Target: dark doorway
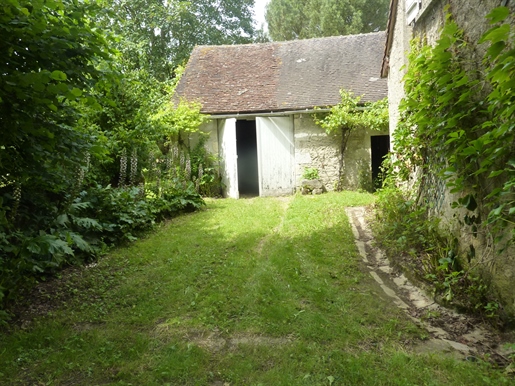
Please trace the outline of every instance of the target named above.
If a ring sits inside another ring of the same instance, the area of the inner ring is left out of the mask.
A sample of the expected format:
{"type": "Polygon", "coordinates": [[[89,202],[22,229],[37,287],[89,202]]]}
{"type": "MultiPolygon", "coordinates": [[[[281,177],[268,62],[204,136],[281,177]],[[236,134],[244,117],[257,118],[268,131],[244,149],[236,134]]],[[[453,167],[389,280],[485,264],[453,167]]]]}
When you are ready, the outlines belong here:
{"type": "Polygon", "coordinates": [[[379,136],[371,136],[371,146],[372,180],[375,188],[382,188],[382,177],[380,168],[385,156],[389,153],[390,139],[389,135],[381,135],[379,136]]]}
{"type": "Polygon", "coordinates": [[[255,120],[236,120],[236,138],[237,154],[238,158],[237,162],[238,174],[238,187],[240,196],[259,196],[259,185],[257,147],[256,124],[255,120]]]}

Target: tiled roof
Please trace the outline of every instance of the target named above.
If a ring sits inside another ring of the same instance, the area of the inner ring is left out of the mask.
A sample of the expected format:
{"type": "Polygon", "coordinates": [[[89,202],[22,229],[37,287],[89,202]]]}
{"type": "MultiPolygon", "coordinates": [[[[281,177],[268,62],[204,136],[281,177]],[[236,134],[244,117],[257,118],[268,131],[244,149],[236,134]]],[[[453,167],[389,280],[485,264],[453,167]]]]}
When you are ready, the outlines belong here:
{"type": "Polygon", "coordinates": [[[222,114],[301,110],[336,105],[340,100],[339,90],[344,89],[362,96],[362,101],[374,101],[384,98],[387,94],[387,81],[380,77],[385,41],[385,32],[376,33],[247,45],[203,46],[195,47],[177,88],[177,95],[191,101],[196,100],[202,104],[202,112],[212,114],[222,114]]]}

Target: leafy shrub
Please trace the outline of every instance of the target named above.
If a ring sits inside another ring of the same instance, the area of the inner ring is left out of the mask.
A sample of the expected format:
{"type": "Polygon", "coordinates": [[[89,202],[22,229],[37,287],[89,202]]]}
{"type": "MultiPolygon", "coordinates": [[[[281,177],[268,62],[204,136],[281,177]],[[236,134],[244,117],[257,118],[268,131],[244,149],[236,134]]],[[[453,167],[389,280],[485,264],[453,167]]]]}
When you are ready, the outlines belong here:
{"type": "Polygon", "coordinates": [[[138,187],[117,188],[96,186],[81,193],[80,198],[76,201],[86,203],[84,209],[87,215],[95,219],[98,224],[98,228],[88,230],[95,235],[95,242],[101,242],[111,245],[124,241],[132,241],[136,239],[135,235],[140,232],[150,229],[154,223],[154,216],[152,215],[151,204],[147,202],[138,187]]]}
{"type": "Polygon", "coordinates": [[[197,191],[200,195],[208,197],[217,197],[221,195],[222,186],[221,177],[218,172],[218,157],[208,152],[205,146],[205,144],[207,137],[203,136],[200,136],[199,141],[191,151],[190,154],[192,178],[195,184],[197,191]]]}
{"type": "Polygon", "coordinates": [[[302,176],[303,179],[308,180],[315,180],[319,179],[319,172],[317,168],[315,168],[305,167],[302,176]]]}
{"type": "Polygon", "coordinates": [[[189,212],[200,209],[205,204],[201,197],[197,192],[193,183],[189,183],[184,191],[179,191],[175,189],[165,189],[160,196],[150,195],[148,201],[151,206],[151,210],[156,219],[161,220],[178,214],[182,212],[189,212]]]}
{"type": "Polygon", "coordinates": [[[477,41],[469,41],[450,13],[446,15],[446,21],[441,31],[441,35],[434,45],[429,45],[419,39],[414,39],[408,57],[409,64],[404,78],[406,95],[400,103],[400,120],[394,135],[394,147],[397,157],[396,167],[400,178],[407,178],[417,168],[424,168],[442,179],[453,194],[460,196],[468,195],[473,192],[474,200],[481,203],[479,210],[482,219],[488,219],[480,224],[482,229],[494,237],[496,250],[502,252],[515,238],[514,220],[515,216],[515,201],[513,195],[515,184],[515,163],[513,147],[515,136],[513,128],[513,119],[515,96],[513,81],[515,74],[515,61],[513,15],[508,7],[493,8],[486,17],[492,27],[477,41]],[[478,53],[474,50],[481,45],[485,53],[482,66],[472,65],[471,59],[478,53]]]}
{"type": "Polygon", "coordinates": [[[489,297],[486,284],[470,271],[462,268],[458,253],[457,240],[452,237],[451,233],[442,229],[438,218],[428,217],[428,208],[418,203],[409,195],[408,191],[392,186],[390,181],[383,189],[378,190],[378,198],[376,202],[376,219],[373,228],[376,239],[391,260],[409,276],[432,287],[435,298],[443,303],[454,306],[464,311],[475,312],[497,320],[499,315],[497,303],[489,297]]]}
{"type": "MultiPolygon", "coordinates": [[[[2,206],[4,200],[0,198],[0,312],[6,300],[13,299],[20,289],[35,282],[39,276],[51,273],[65,265],[93,258],[111,246],[124,242],[136,240],[137,236],[152,228],[155,222],[182,212],[199,209],[204,203],[191,182],[185,189],[165,189],[158,198],[149,191],[148,198],[142,189],[136,187],[116,188],[97,185],[81,192],[77,198],[60,214],[55,206],[45,218],[41,218],[31,226],[24,225],[22,229],[14,227],[6,215],[9,211],[8,207],[2,206]]],[[[7,316],[3,310],[0,314],[0,321],[7,316]]],[[[8,202],[13,205],[12,197],[8,202]]],[[[27,207],[23,202],[21,208],[27,207]]]]}

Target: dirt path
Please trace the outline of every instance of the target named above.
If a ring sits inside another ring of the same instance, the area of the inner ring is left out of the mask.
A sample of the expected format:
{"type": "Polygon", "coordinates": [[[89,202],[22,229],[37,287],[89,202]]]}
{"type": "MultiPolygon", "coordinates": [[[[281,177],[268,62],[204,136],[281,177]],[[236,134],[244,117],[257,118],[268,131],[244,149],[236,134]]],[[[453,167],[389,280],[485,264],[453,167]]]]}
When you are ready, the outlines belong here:
{"type": "Polygon", "coordinates": [[[428,340],[414,348],[416,352],[447,352],[464,359],[474,362],[478,358],[488,358],[500,365],[507,366],[510,362],[508,356],[513,352],[502,347],[503,338],[477,318],[460,314],[437,304],[418,288],[411,284],[404,275],[391,267],[383,252],[374,246],[372,233],[367,223],[366,211],[364,207],[350,207],[345,209],[350,221],[356,244],[363,261],[368,268],[370,274],[396,306],[404,310],[407,316],[422,328],[428,332],[428,340]]]}

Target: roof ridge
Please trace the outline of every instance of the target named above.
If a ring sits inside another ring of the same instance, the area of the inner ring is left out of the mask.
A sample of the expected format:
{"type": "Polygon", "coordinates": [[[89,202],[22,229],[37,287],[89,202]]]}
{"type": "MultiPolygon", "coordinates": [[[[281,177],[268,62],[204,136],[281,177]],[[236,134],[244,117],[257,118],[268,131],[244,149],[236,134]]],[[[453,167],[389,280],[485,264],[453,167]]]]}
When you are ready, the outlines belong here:
{"type": "Polygon", "coordinates": [[[355,34],[343,35],[338,35],[322,37],[317,37],[302,39],[288,40],[280,41],[276,41],[257,43],[230,44],[214,45],[197,45],[193,48],[220,47],[218,48],[233,47],[238,47],[267,46],[280,45],[289,44],[293,44],[301,42],[305,42],[317,40],[342,39],[357,37],[372,35],[377,34],[377,35],[386,33],[386,31],[377,31],[373,32],[355,34]]]}

